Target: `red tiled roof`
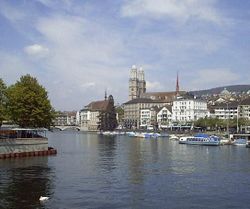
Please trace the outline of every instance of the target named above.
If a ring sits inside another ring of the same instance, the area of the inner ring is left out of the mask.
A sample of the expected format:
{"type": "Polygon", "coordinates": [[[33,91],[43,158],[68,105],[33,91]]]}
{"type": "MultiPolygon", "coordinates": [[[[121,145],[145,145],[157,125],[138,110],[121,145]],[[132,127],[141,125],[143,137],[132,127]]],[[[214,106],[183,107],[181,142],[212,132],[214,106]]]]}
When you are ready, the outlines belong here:
{"type": "Polygon", "coordinates": [[[88,109],[93,110],[98,110],[100,111],[107,110],[109,103],[109,101],[107,100],[104,100],[100,101],[96,101],[92,102],[86,106],[88,109]]]}
{"type": "MultiPolygon", "coordinates": [[[[169,101],[173,101],[173,100],[176,96],[176,91],[171,91],[173,92],[148,92],[143,94],[142,97],[147,98],[155,97],[155,100],[162,100],[169,101]]],[[[184,95],[187,93],[184,91],[179,91],[179,95],[184,95]]]]}

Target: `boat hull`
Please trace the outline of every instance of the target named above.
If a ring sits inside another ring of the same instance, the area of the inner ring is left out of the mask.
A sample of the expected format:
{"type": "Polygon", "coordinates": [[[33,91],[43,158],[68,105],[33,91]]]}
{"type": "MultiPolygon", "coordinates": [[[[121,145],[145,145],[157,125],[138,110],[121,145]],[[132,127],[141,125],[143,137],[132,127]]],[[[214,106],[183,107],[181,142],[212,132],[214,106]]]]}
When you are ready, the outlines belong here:
{"type": "Polygon", "coordinates": [[[196,145],[211,146],[218,146],[221,144],[218,142],[186,142],[186,144],[192,145],[196,145]]]}
{"type": "Polygon", "coordinates": [[[211,137],[193,137],[187,138],[186,144],[192,145],[196,145],[211,146],[219,146],[220,144],[220,139],[218,137],[214,136],[209,136],[211,137]]]}

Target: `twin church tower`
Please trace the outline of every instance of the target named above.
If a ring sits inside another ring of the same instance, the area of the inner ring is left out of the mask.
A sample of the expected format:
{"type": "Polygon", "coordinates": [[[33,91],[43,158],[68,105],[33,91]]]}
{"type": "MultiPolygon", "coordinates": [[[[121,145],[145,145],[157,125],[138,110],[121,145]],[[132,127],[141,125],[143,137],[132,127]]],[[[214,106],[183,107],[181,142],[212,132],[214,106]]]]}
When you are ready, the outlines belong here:
{"type": "Polygon", "coordinates": [[[129,100],[136,99],[136,98],[140,98],[142,95],[142,94],[146,92],[146,84],[144,72],[142,68],[139,68],[139,70],[136,69],[138,68],[134,65],[133,65],[130,71],[129,86],[129,100]]]}
{"type": "MultiPolygon", "coordinates": [[[[142,98],[146,96],[146,84],[144,71],[141,66],[138,71],[137,68],[135,65],[133,65],[130,71],[129,84],[129,100],[137,99],[138,98],[142,98]]],[[[161,92],[161,94],[165,94],[166,97],[170,97],[168,96],[171,95],[176,98],[176,97],[180,95],[179,82],[179,76],[177,71],[176,87],[176,91],[174,92],[161,92]]],[[[150,92],[152,93],[147,93],[147,97],[149,95],[153,95],[155,98],[156,94],[158,96],[159,92],[150,92]]]]}

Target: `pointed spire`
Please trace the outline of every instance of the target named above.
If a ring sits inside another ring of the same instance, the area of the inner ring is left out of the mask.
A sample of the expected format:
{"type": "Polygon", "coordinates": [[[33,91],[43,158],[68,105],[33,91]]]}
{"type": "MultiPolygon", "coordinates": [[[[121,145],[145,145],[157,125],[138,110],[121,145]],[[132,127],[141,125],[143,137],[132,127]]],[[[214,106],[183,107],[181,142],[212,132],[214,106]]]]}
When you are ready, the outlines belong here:
{"type": "Polygon", "coordinates": [[[107,89],[105,89],[105,102],[107,99],[107,89]]]}
{"type": "Polygon", "coordinates": [[[176,87],[176,95],[179,95],[179,79],[178,72],[177,70],[177,74],[176,87]]]}

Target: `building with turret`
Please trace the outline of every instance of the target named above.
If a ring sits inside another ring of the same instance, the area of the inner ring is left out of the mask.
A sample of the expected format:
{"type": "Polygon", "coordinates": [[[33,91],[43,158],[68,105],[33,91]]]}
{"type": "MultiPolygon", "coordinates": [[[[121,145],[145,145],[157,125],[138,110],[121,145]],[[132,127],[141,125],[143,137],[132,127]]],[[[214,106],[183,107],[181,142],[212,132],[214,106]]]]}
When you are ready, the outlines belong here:
{"type": "Polygon", "coordinates": [[[146,84],[144,72],[142,68],[141,67],[138,71],[137,68],[135,65],[133,65],[130,71],[129,86],[129,100],[136,99],[136,98],[140,98],[142,94],[146,92],[146,84]]]}

